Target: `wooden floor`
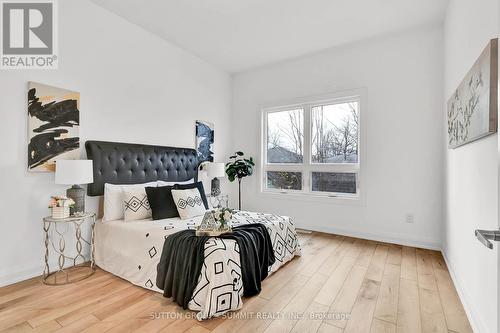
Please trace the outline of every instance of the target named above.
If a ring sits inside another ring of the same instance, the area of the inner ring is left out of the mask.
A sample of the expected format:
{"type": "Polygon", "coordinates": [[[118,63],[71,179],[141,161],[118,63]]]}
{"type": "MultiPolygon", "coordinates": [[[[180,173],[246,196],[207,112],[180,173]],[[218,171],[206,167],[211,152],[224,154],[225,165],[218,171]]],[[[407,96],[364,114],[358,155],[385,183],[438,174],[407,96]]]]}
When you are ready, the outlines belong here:
{"type": "Polygon", "coordinates": [[[300,236],[304,256],[296,258],[263,282],[263,290],[259,296],[244,300],[243,310],[231,314],[234,318],[221,318],[200,322],[190,317],[194,313],[183,310],[159,294],[140,288],[101,270],[89,278],[71,285],[56,287],[44,286],[36,278],[0,289],[0,331],[15,332],[188,332],[196,333],[215,332],[400,332],[472,332],[442,257],[438,252],[332,235],[314,233],[300,236]]]}

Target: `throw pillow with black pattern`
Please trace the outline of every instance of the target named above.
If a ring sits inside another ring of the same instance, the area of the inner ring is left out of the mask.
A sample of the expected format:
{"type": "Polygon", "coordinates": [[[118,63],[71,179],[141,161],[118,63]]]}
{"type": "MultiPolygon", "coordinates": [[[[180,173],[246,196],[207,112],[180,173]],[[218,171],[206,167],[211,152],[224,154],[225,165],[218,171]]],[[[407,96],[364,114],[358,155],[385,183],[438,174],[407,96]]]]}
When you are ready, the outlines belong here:
{"type": "Polygon", "coordinates": [[[193,189],[179,190],[172,189],[172,196],[177,208],[179,215],[181,219],[187,219],[202,215],[205,213],[206,209],[200,194],[200,191],[196,188],[193,189]]]}
{"type": "Polygon", "coordinates": [[[152,214],[149,202],[144,188],[141,189],[123,190],[124,206],[124,221],[128,222],[129,221],[142,220],[151,218],[152,214]]]}

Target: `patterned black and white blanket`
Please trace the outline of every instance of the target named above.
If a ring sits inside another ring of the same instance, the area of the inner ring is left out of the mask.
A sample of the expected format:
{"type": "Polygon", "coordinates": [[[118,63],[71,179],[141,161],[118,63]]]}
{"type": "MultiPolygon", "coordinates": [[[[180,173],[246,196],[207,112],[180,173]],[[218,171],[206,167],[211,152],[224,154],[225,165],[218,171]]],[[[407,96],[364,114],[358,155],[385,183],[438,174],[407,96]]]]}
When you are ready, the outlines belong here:
{"type": "MultiPolygon", "coordinates": [[[[243,284],[241,278],[241,268],[238,248],[235,241],[216,238],[212,238],[205,247],[205,262],[202,268],[200,281],[193,294],[193,298],[189,305],[190,310],[199,311],[196,317],[200,320],[221,315],[229,311],[235,311],[242,307],[243,284]]],[[[290,218],[276,215],[241,211],[233,215],[232,226],[254,223],[261,223],[266,226],[273,244],[273,249],[276,259],[275,264],[269,267],[269,273],[277,271],[282,265],[290,260],[296,255],[300,255],[300,247],[294,225],[290,218]]]]}
{"type": "MultiPolygon", "coordinates": [[[[163,292],[154,285],[156,278],[156,267],[159,261],[165,238],[172,234],[181,230],[192,229],[201,222],[202,216],[191,220],[184,221],[173,219],[149,222],[124,223],[120,221],[100,222],[96,224],[96,262],[98,266],[135,284],[155,291],[163,292]],[[124,249],[123,244],[128,244],[124,249]]],[[[197,312],[197,319],[202,320],[223,315],[229,311],[235,311],[242,307],[243,286],[239,251],[236,241],[230,239],[210,238],[205,245],[205,256],[199,279],[187,308],[197,312]]],[[[294,225],[290,218],[278,215],[241,211],[233,215],[232,226],[259,223],[265,225],[270,237],[276,261],[269,269],[270,275],[296,255],[300,255],[301,251],[294,225]]]]}

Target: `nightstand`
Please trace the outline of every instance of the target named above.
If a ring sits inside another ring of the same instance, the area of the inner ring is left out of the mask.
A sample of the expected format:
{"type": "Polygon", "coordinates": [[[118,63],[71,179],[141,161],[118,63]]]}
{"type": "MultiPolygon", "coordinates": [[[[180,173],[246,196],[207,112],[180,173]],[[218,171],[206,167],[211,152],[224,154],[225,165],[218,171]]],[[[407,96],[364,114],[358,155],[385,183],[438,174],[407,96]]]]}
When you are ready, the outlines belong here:
{"type": "Polygon", "coordinates": [[[222,194],[222,193],[216,196],[209,195],[207,196],[209,203],[210,204],[212,208],[224,207],[224,208],[228,207],[229,201],[229,195],[227,194],[222,194]]]}
{"type": "Polygon", "coordinates": [[[50,217],[43,218],[44,241],[45,249],[45,255],[44,259],[45,265],[42,278],[43,283],[50,285],[62,285],[79,281],[91,276],[95,272],[94,251],[94,229],[96,213],[84,213],[81,215],[58,219],[50,217]],[[75,242],[76,255],[72,257],[65,254],[67,237],[72,228],[74,232],[73,238],[75,242]],[[50,273],[49,260],[50,255],[49,249],[53,250],[57,257],[58,270],[50,273]],[[89,222],[91,230],[90,239],[85,239],[82,235],[82,225],[89,222]],[[84,245],[88,246],[90,254],[90,262],[86,262],[83,253],[84,245]],[[66,259],[73,263],[69,267],[65,267],[66,259]]]}

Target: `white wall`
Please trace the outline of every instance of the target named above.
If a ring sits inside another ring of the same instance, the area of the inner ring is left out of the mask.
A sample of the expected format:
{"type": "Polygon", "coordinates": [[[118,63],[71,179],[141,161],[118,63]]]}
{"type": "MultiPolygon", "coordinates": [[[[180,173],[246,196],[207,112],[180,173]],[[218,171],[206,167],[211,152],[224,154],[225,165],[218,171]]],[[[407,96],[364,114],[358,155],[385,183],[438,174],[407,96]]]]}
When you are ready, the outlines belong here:
{"type": "MultiPolygon", "coordinates": [[[[194,123],[197,118],[215,122],[216,136],[216,158],[227,156],[229,148],[229,128],[230,120],[231,80],[228,75],[144,30],[85,0],[59,0],[59,33],[60,61],[58,70],[20,71],[0,71],[0,99],[2,151],[0,162],[0,207],[2,212],[0,238],[2,249],[0,253],[0,285],[41,274],[43,257],[41,217],[50,214],[46,206],[50,195],[64,193],[66,187],[54,185],[54,174],[27,173],[27,81],[35,81],[81,92],[81,143],[87,139],[110,140],[190,147],[194,147],[194,123]]],[[[88,199],[87,206],[94,210],[98,202],[94,199],[88,199]]]]}
{"type": "MultiPolygon", "coordinates": [[[[498,203],[497,134],[453,150],[446,149],[446,202],[446,207],[443,240],[443,250],[457,287],[471,322],[477,332],[491,333],[498,332],[497,323],[497,260],[498,250],[491,251],[480,244],[474,237],[474,229],[497,229],[498,203]]],[[[446,101],[461,81],[490,39],[498,36],[498,0],[471,1],[467,0],[452,0],[448,8],[445,23],[445,84],[444,96],[446,101]]]]}
{"type": "Polygon", "coordinates": [[[366,127],[363,131],[364,135],[366,158],[363,165],[365,182],[361,184],[361,190],[366,196],[366,204],[362,206],[344,204],[311,202],[284,196],[280,197],[259,194],[259,169],[255,176],[243,180],[243,208],[291,215],[299,227],[316,230],[340,233],[435,248],[439,248],[441,240],[443,169],[443,137],[442,26],[432,26],[365,41],[330,50],[314,55],[260,68],[233,76],[234,147],[259,158],[260,154],[260,106],[305,96],[321,94],[351,89],[365,88],[367,92],[367,105],[362,111],[366,127]],[[414,213],[415,224],[404,223],[406,213],[414,213]]]}

